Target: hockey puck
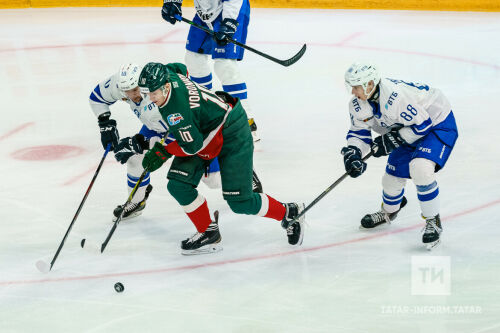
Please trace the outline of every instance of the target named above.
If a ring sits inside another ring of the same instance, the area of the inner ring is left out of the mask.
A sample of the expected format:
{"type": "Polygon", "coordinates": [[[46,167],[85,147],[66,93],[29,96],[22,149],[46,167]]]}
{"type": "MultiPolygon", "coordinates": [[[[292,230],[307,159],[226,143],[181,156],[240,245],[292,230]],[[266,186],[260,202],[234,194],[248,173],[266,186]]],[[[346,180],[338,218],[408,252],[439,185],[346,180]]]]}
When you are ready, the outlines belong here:
{"type": "Polygon", "coordinates": [[[116,292],[120,293],[124,291],[124,287],[122,283],[118,282],[116,284],[115,282],[114,288],[116,292]]]}
{"type": "Polygon", "coordinates": [[[81,242],[81,246],[83,249],[85,242],[85,240],[87,239],[82,239],[81,242]]]}
{"type": "Polygon", "coordinates": [[[45,274],[49,272],[50,270],[50,266],[42,260],[38,260],[36,263],[36,266],[39,271],[45,274]]]}

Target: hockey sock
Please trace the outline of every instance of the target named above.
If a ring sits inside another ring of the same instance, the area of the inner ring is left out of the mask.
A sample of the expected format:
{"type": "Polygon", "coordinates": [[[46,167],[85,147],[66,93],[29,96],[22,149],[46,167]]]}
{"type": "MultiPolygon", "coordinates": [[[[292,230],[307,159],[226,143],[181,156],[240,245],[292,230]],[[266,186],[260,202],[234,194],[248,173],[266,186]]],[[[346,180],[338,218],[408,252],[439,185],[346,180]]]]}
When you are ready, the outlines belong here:
{"type": "Polygon", "coordinates": [[[432,183],[427,185],[416,185],[417,190],[417,194],[420,204],[423,217],[432,217],[438,215],[440,206],[439,199],[439,188],[436,180],[432,183]]]}
{"type": "Polygon", "coordinates": [[[439,199],[439,189],[435,174],[435,162],[422,158],[415,158],[409,163],[411,177],[416,186],[417,194],[420,204],[423,217],[432,217],[438,215],[440,206],[439,199]]]}
{"type": "Polygon", "coordinates": [[[209,75],[201,77],[190,76],[190,79],[195,82],[204,87],[210,90],[212,89],[212,73],[209,74],[209,75]]]}
{"type": "Polygon", "coordinates": [[[398,211],[400,207],[404,193],[404,188],[406,183],[406,179],[390,175],[386,172],[382,179],[382,184],[383,190],[382,197],[383,201],[382,206],[384,211],[388,213],[393,213],[398,211]]]}
{"type": "Polygon", "coordinates": [[[267,195],[268,194],[261,193],[262,203],[260,211],[256,215],[261,216],[268,218],[272,218],[278,221],[282,221],[286,213],[286,209],[284,205],[275,199],[267,195]]]}
{"type": "Polygon", "coordinates": [[[404,188],[401,192],[395,195],[388,195],[384,190],[382,195],[383,201],[383,209],[388,213],[393,213],[398,211],[403,198],[404,192],[404,188]]]}
{"type": "MultiPolygon", "coordinates": [[[[134,203],[138,203],[144,199],[147,185],[150,183],[150,173],[146,173],[145,177],[144,178],[131,201],[134,203]]],[[[135,186],[137,182],[139,179],[139,177],[135,177],[129,174],[127,174],[127,178],[128,192],[130,194],[135,186]]]]}
{"type": "Polygon", "coordinates": [[[210,215],[208,207],[206,200],[203,196],[200,195],[190,204],[182,207],[192,222],[195,226],[198,232],[202,233],[205,232],[208,227],[212,221],[210,215]]]}

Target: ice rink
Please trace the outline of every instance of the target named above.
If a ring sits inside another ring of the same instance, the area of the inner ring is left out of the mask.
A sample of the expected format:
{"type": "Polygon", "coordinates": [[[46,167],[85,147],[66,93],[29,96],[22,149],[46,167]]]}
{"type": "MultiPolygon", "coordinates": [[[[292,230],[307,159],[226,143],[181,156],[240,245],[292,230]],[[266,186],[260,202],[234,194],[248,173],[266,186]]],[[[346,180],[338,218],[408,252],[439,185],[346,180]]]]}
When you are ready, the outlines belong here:
{"type": "MultiPolygon", "coordinates": [[[[308,51],[296,65],[286,68],[248,52],[240,67],[247,80],[249,96],[262,139],[255,151],[255,165],[266,192],[280,200],[309,203],[345,172],[340,153],[349,125],[347,106],[349,96],[342,81],[345,70],[356,59],[370,59],[379,64],[382,76],[426,83],[441,89],[452,103],[459,130],[459,140],[444,170],[438,174],[444,231],[442,245],[430,253],[421,245],[422,220],[414,186],[409,181],[406,191],[409,202],[394,224],[367,231],[358,230],[362,216],[380,209],[381,181],[386,159],[371,159],[363,177],[346,179],[306,215],[307,225],[303,246],[296,248],[288,246],[285,231],[273,220],[232,214],[219,191],[200,185],[200,192],[207,197],[211,211],[219,209],[224,251],[211,255],[187,257],[180,255],[180,241],[192,235],[195,229],[166,189],[167,165],[152,174],[153,191],[142,217],[121,223],[103,255],[98,251],[111,226],[112,209],[126,200],[126,169],[109,154],[94,187],[51,273],[42,274],[34,267],[37,260],[50,262],[87,188],[103,152],[96,120],[88,104],[88,95],[98,82],[117,71],[123,62],[183,62],[188,25],[181,23],[172,26],[162,20],[159,8],[68,8],[48,9],[0,10],[0,98],[2,105],[0,128],[1,182],[0,197],[0,332],[469,332],[500,332],[500,207],[498,101],[500,90],[500,13],[253,9],[247,44],[281,59],[290,57],[306,42],[308,51]],[[112,286],[120,280],[126,291],[117,294],[112,286]],[[85,248],[80,247],[81,238],[86,238],[85,248]]],[[[136,134],[141,124],[123,102],[111,107],[122,137],[136,134]]],[[[184,7],[184,16],[191,19],[195,10],[184,7]]]]}

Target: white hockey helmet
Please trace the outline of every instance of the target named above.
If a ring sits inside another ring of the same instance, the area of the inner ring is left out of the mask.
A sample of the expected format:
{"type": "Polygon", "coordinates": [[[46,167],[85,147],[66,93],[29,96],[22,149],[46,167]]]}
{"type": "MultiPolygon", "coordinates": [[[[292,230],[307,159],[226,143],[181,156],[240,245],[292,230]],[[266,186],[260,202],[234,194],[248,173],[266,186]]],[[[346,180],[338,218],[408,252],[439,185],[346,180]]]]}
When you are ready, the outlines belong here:
{"type": "Polygon", "coordinates": [[[139,78],[142,68],[134,63],[128,63],[121,66],[119,71],[118,88],[122,91],[127,91],[133,89],[137,87],[139,78]]]}
{"type": "MultiPolygon", "coordinates": [[[[353,86],[362,86],[364,91],[365,95],[368,95],[367,91],[366,91],[368,83],[373,80],[375,88],[380,81],[380,75],[375,65],[371,63],[362,63],[354,62],[345,73],[345,83],[347,88],[350,94],[353,86]]],[[[372,93],[372,91],[369,92],[372,93]]]]}

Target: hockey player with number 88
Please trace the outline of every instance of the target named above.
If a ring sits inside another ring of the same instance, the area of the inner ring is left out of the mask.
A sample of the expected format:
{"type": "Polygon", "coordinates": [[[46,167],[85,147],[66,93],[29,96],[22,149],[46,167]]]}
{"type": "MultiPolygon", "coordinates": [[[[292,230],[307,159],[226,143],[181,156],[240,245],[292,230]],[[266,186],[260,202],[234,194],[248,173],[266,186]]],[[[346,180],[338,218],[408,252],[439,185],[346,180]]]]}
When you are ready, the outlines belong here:
{"type": "Polygon", "coordinates": [[[349,103],[351,126],[347,136],[347,146],[342,149],[346,171],[352,177],[358,177],[366,170],[366,164],[361,158],[371,150],[374,157],[389,156],[385,173],[382,180],[382,209],[372,214],[367,214],[361,221],[361,225],[366,228],[372,228],[395,219],[398,213],[407,203],[404,190],[407,179],[412,179],[416,187],[422,214],[426,221],[423,233],[422,240],[429,250],[439,243],[442,230],[440,218],[439,189],[435,173],[442,169],[450,155],[458,136],[456,122],[449,102],[440,90],[421,84],[386,78],[381,79],[376,67],[372,64],[353,63],[345,74],[346,86],[354,96],[349,103]],[[372,141],[371,130],[381,134],[372,141]]]}

